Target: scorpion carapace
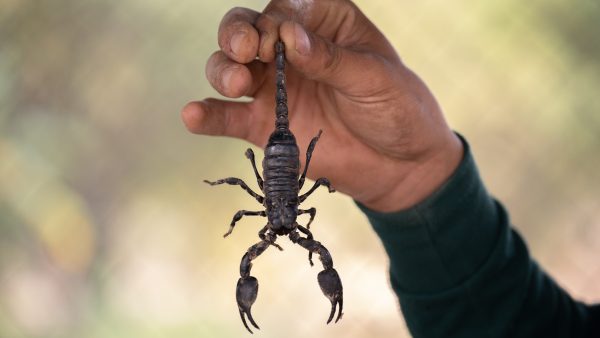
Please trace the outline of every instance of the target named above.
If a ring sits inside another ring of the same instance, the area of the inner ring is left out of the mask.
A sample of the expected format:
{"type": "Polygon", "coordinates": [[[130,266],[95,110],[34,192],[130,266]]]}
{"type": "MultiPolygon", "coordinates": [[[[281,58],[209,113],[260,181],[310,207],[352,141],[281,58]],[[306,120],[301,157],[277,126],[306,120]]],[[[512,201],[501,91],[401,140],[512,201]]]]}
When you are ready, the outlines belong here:
{"type": "Polygon", "coordinates": [[[312,254],[317,252],[324,268],[318,275],[318,282],[322,291],[332,304],[331,310],[327,323],[329,324],[334,316],[337,308],[338,312],[335,323],[343,316],[343,290],[340,278],[334,267],[330,252],[319,242],[314,240],[309,228],[316,214],[316,208],[300,209],[299,205],[320,186],[326,186],[330,193],[335,191],[327,178],[318,178],[312,187],[305,193],[300,195],[314,148],[322,133],[322,130],[310,141],[306,154],[306,160],[303,172],[300,175],[299,149],[294,136],[289,127],[286,85],[284,69],[285,65],[284,42],[278,41],[275,46],[276,52],[276,112],[275,129],[270,136],[264,152],[263,167],[263,179],[257,170],[254,153],[251,149],[247,149],[245,155],[251,162],[258,184],[264,195],[257,194],[242,179],[230,177],[212,182],[205,180],[210,185],[228,184],[240,186],[265,207],[265,211],[254,211],[240,210],[234,216],[224,237],[231,234],[237,221],[244,216],[258,216],[267,217],[267,224],[257,233],[261,241],[249,248],[242,258],[240,266],[240,278],[237,283],[236,296],[239,311],[243,324],[250,333],[253,333],[246,321],[246,317],[255,328],[259,329],[251,314],[251,307],[256,299],[258,291],[258,280],[249,274],[254,260],[270,246],[283,250],[279,245],[275,243],[277,236],[287,235],[292,242],[301,246],[309,251],[309,264],[313,265],[312,254]],[[310,219],[305,227],[296,223],[297,215],[310,214],[310,219]]]}

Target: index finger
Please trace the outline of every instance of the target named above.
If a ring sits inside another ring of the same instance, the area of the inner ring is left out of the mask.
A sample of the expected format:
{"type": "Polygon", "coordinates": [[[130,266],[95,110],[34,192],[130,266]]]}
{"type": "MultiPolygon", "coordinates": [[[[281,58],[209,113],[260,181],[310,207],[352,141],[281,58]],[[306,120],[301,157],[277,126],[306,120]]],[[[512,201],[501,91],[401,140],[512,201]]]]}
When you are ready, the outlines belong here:
{"type": "Polygon", "coordinates": [[[220,23],[218,33],[218,43],[220,48],[229,58],[238,63],[246,64],[254,60],[258,54],[259,42],[259,35],[254,25],[260,14],[260,13],[248,8],[236,7],[227,12],[220,23]]]}

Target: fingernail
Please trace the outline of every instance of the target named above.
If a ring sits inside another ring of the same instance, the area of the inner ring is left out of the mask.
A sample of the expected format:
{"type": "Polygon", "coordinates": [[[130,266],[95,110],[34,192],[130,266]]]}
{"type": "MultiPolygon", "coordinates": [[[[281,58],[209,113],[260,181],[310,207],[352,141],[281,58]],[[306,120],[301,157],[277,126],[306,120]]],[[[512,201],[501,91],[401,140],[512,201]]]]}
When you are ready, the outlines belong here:
{"type": "Polygon", "coordinates": [[[297,24],[295,24],[295,48],[298,53],[302,55],[308,55],[310,51],[311,46],[310,44],[310,40],[306,32],[301,25],[297,24]]]}
{"type": "Polygon", "coordinates": [[[233,54],[237,54],[242,43],[245,37],[245,32],[241,31],[239,31],[234,34],[230,40],[230,48],[233,54]]]}

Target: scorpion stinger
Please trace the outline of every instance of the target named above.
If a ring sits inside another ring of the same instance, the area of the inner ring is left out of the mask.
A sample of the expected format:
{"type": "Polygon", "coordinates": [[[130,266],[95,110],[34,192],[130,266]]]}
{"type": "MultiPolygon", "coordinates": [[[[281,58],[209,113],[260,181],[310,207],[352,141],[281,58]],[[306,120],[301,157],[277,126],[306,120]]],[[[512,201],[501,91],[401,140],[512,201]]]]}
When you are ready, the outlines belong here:
{"type": "Polygon", "coordinates": [[[318,253],[324,269],[318,275],[318,282],[322,291],[332,304],[331,311],[327,323],[331,322],[337,310],[336,322],[343,316],[343,290],[341,280],[337,272],[333,267],[333,261],[329,252],[320,242],[314,240],[309,228],[316,214],[316,208],[300,209],[299,205],[303,202],[320,186],[326,186],[330,193],[335,191],[331,186],[330,181],[325,178],[318,178],[310,189],[305,194],[299,194],[304,182],[313,151],[323,131],[321,131],[311,140],[306,153],[306,162],[302,174],[300,174],[299,150],[295,137],[289,128],[287,97],[284,69],[285,65],[284,44],[280,40],[275,44],[276,54],[275,60],[276,70],[276,111],[275,129],[270,136],[264,153],[262,178],[256,167],[255,156],[252,150],[248,149],[245,154],[251,163],[260,189],[263,193],[264,197],[254,192],[245,182],[238,178],[230,177],[212,182],[204,181],[212,186],[221,184],[238,185],[265,207],[265,211],[254,211],[240,210],[234,216],[225,237],[232,233],[235,225],[243,216],[258,216],[267,217],[267,223],[259,233],[260,241],[249,248],[242,258],[240,265],[240,276],[236,289],[236,298],[242,322],[248,331],[252,333],[246,319],[257,329],[260,329],[251,315],[251,308],[257,297],[258,289],[258,280],[250,274],[253,260],[263,253],[270,245],[282,250],[280,246],[275,243],[277,236],[287,235],[292,242],[301,246],[309,251],[309,263],[313,266],[312,257],[313,253],[318,253]],[[303,214],[309,214],[310,218],[305,228],[296,222],[297,216],[303,214]],[[302,238],[301,233],[307,236],[302,238]]]}

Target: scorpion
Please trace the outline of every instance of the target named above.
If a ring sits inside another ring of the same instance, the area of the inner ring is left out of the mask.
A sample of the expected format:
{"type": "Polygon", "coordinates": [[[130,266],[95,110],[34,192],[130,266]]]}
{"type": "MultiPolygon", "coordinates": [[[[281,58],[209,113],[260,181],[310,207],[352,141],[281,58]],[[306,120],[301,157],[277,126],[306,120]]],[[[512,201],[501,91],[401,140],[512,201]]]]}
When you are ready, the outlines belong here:
{"type": "Polygon", "coordinates": [[[246,321],[246,316],[255,329],[260,329],[251,315],[251,307],[257,298],[258,288],[258,280],[250,274],[252,262],[270,246],[283,250],[281,246],[275,243],[277,236],[287,235],[292,242],[301,246],[309,252],[309,264],[313,266],[312,255],[317,252],[324,269],[318,275],[318,282],[323,293],[331,301],[331,310],[327,323],[331,322],[338,306],[338,313],[335,323],[342,318],[343,290],[341,280],[337,272],[333,267],[333,260],[328,250],[319,242],[315,241],[309,229],[316,213],[316,208],[300,209],[299,206],[320,186],[327,187],[330,193],[335,192],[329,180],[322,177],[317,179],[312,187],[305,194],[299,194],[304,182],[314,148],[322,133],[322,129],[310,141],[306,154],[304,170],[300,176],[299,149],[294,135],[289,128],[286,84],[284,71],[285,65],[284,43],[278,40],[275,45],[276,55],[275,59],[276,73],[276,114],[275,129],[270,136],[264,152],[264,158],[262,162],[264,181],[257,169],[254,152],[249,147],[244,154],[250,160],[260,189],[264,193],[264,197],[256,193],[242,179],[230,177],[213,181],[203,180],[212,186],[221,184],[238,185],[265,207],[264,211],[239,210],[234,216],[224,237],[230,236],[236,224],[243,216],[258,216],[267,217],[267,224],[257,233],[261,241],[251,246],[243,256],[240,265],[240,276],[236,289],[236,298],[240,316],[245,327],[251,334],[253,333],[246,321]],[[296,223],[297,215],[310,214],[310,219],[305,227],[296,223]]]}

